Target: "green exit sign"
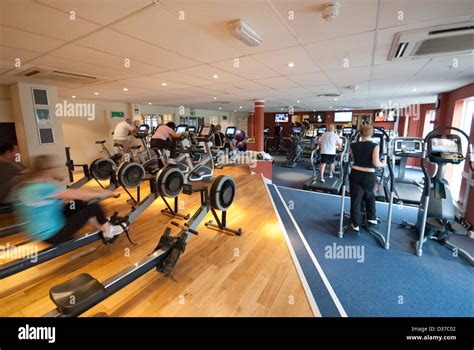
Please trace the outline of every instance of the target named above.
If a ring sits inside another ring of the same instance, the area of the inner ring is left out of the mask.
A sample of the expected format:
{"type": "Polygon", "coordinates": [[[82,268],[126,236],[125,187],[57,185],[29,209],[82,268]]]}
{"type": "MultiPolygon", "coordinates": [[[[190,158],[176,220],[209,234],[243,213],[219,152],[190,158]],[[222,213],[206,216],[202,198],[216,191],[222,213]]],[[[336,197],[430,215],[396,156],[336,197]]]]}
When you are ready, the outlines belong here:
{"type": "Polygon", "coordinates": [[[116,112],[112,111],[111,113],[111,117],[114,118],[124,118],[124,112],[116,112]]]}
{"type": "Polygon", "coordinates": [[[227,120],[228,118],[228,116],[222,116],[222,118],[223,120],[227,120]]]}

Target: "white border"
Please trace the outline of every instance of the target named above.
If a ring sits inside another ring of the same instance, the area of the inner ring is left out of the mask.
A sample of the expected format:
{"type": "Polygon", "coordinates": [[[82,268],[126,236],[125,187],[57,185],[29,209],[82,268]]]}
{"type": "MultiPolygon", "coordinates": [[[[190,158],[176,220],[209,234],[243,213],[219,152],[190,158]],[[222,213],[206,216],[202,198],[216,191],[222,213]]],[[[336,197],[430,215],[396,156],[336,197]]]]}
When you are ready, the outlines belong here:
{"type": "Polygon", "coordinates": [[[322,317],[321,313],[318,307],[302,269],[288,235],[281,218],[279,214],[270,192],[266,184],[264,184],[269,198],[272,204],[275,214],[277,218],[291,256],[306,295],[314,316],[317,317],[322,317]]]}
{"type": "Polygon", "coordinates": [[[327,289],[341,316],[342,317],[348,317],[344,309],[325,274],[306,240],[302,232],[291,213],[277,187],[278,186],[273,185],[288,215],[292,221],[301,239],[317,270],[327,289]]]}

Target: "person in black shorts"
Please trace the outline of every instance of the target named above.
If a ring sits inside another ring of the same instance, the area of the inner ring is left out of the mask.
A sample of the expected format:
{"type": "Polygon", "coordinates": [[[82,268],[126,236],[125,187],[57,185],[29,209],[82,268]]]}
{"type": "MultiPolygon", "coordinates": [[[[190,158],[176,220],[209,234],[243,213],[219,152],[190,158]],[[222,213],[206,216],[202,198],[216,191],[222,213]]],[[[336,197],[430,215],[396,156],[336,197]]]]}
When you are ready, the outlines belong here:
{"type": "Polygon", "coordinates": [[[353,163],[349,179],[350,185],[351,207],[351,222],[353,231],[359,231],[360,224],[362,223],[361,206],[364,201],[365,204],[368,224],[377,225],[376,214],[376,209],[374,189],[376,184],[375,168],[380,167],[386,167],[385,163],[380,161],[379,156],[380,149],[379,145],[370,141],[373,134],[373,127],[370,125],[365,125],[360,128],[361,141],[351,144],[350,153],[353,163]]]}
{"type": "Polygon", "coordinates": [[[325,182],[324,176],[326,165],[329,164],[330,171],[329,178],[333,178],[333,175],[335,166],[334,164],[337,150],[341,147],[342,142],[338,135],[334,132],[335,128],[334,125],[328,125],[327,132],[319,138],[318,143],[320,150],[321,157],[320,168],[320,177],[319,181],[325,182]]]}

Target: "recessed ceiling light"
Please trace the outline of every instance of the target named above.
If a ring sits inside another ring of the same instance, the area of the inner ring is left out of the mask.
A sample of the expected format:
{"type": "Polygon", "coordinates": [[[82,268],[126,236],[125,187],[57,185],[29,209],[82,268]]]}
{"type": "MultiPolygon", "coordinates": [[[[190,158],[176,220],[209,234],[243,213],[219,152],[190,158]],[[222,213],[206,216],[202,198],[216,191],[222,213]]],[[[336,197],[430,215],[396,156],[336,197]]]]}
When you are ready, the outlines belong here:
{"type": "Polygon", "coordinates": [[[72,97],[73,99],[77,97],[75,96],[74,94],[72,97]]]}
{"type": "Polygon", "coordinates": [[[293,68],[294,67],[294,63],[293,62],[289,62],[288,65],[288,67],[293,68]]]}
{"type": "Polygon", "coordinates": [[[334,101],[338,101],[338,99],[336,98],[334,98],[334,101]]]}
{"type": "Polygon", "coordinates": [[[313,109],[313,112],[316,112],[316,109],[313,109]]]}
{"type": "Polygon", "coordinates": [[[242,109],[244,107],[240,106],[239,105],[239,109],[242,109]]]}
{"type": "Polygon", "coordinates": [[[283,108],[279,109],[282,111],[283,111],[283,108]]]}
{"type": "Polygon", "coordinates": [[[218,77],[218,74],[214,74],[213,77],[214,79],[218,79],[219,75],[218,77]]]}
{"type": "Polygon", "coordinates": [[[329,109],[332,109],[332,106],[330,106],[329,109]]]}
{"type": "Polygon", "coordinates": [[[94,92],[94,95],[99,95],[99,92],[94,92]]]}
{"type": "Polygon", "coordinates": [[[413,88],[412,91],[414,91],[414,92],[418,90],[415,88],[413,88]]]}
{"type": "Polygon", "coordinates": [[[234,112],[237,112],[237,110],[234,110],[234,112]]]}
{"type": "Polygon", "coordinates": [[[167,86],[167,84],[168,83],[164,82],[160,85],[165,86],[167,86]]]}
{"type": "Polygon", "coordinates": [[[124,87],[126,88],[123,88],[123,90],[124,92],[128,91],[128,88],[124,87]]]}
{"type": "Polygon", "coordinates": [[[222,107],[219,107],[219,110],[222,110],[222,107]]]}
{"type": "Polygon", "coordinates": [[[300,103],[300,100],[295,101],[298,103],[300,103]]]}
{"type": "Polygon", "coordinates": [[[150,102],[147,104],[151,105],[153,103],[150,102]]]}
{"type": "Polygon", "coordinates": [[[218,97],[213,97],[214,100],[218,99],[216,98],[218,97]]]}

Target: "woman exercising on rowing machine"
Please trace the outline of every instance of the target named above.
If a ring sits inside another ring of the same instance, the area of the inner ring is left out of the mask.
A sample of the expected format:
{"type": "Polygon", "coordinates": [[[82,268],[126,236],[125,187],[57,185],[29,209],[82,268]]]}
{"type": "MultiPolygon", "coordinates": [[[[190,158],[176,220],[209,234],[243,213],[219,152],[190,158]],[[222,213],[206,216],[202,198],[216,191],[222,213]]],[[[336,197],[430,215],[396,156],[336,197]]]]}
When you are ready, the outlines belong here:
{"type": "Polygon", "coordinates": [[[359,232],[359,227],[362,221],[361,208],[362,201],[365,202],[367,218],[369,224],[377,224],[375,198],[374,190],[376,182],[375,167],[384,167],[387,165],[379,160],[379,154],[380,148],[377,144],[370,141],[370,139],[373,135],[373,127],[369,125],[365,125],[360,128],[361,141],[351,144],[350,151],[351,158],[354,160],[349,178],[350,185],[351,207],[351,217],[352,229],[359,232]]]}
{"type": "Polygon", "coordinates": [[[101,230],[105,241],[110,241],[116,236],[123,232],[123,227],[119,225],[113,225],[108,222],[99,203],[81,203],[85,201],[95,199],[118,198],[118,194],[108,190],[72,189],[64,189],[57,181],[62,181],[62,177],[58,171],[59,166],[56,157],[47,155],[42,155],[34,158],[32,162],[33,170],[21,184],[16,193],[16,209],[21,218],[26,224],[26,228],[30,238],[36,241],[44,241],[51,244],[58,244],[66,241],[78,231],[87,223],[92,224],[96,229],[101,230]],[[74,210],[71,205],[78,205],[74,210]]]}

